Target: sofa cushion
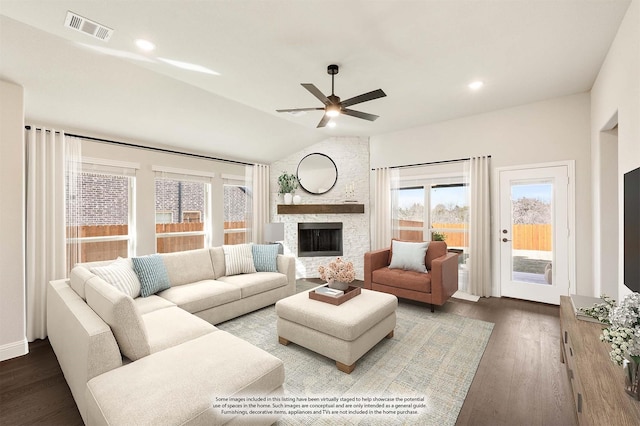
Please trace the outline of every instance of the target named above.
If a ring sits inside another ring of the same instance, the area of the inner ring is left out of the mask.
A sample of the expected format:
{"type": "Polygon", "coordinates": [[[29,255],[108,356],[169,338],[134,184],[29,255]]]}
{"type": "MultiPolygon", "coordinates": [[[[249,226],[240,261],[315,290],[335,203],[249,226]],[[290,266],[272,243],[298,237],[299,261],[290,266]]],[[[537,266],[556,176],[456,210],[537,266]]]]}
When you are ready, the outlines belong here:
{"type": "Polygon", "coordinates": [[[385,267],[373,271],[372,276],[372,282],[394,287],[418,291],[420,292],[431,293],[431,274],[412,271],[408,271],[400,269],[392,269],[385,267]]]}
{"type": "Polygon", "coordinates": [[[159,293],[159,296],[175,304],[186,311],[193,313],[202,311],[240,299],[242,297],[240,289],[236,286],[223,282],[215,280],[206,280],[170,288],[159,293]]]}
{"type": "Polygon", "coordinates": [[[277,272],[277,259],[278,251],[280,246],[277,244],[252,244],[252,251],[255,268],[257,272],[277,272]]]}
{"type": "Polygon", "coordinates": [[[159,296],[155,295],[152,295],[147,297],[139,297],[134,299],[134,302],[136,305],[140,314],[143,315],[150,312],[165,308],[170,307],[176,306],[176,304],[169,301],[159,296]]]}
{"type": "Polygon", "coordinates": [[[168,274],[171,286],[176,286],[195,282],[215,278],[214,270],[210,254],[209,249],[199,249],[180,252],[161,254],[165,266],[168,274]]]}
{"type": "Polygon", "coordinates": [[[115,287],[119,290],[133,298],[139,297],[141,289],[141,284],[135,271],[134,271],[131,259],[126,259],[119,257],[115,261],[108,265],[104,266],[94,266],[89,268],[91,272],[99,276],[107,282],[115,287]]]}
{"type": "Polygon", "coordinates": [[[151,354],[180,344],[218,330],[217,328],[204,320],[181,309],[175,306],[153,311],[141,316],[147,331],[151,354]]]}
{"type": "Polygon", "coordinates": [[[256,271],[253,260],[253,256],[251,246],[251,244],[239,244],[235,245],[223,245],[223,248],[225,256],[225,263],[226,275],[229,276],[247,273],[255,273],[256,271]]]}
{"type": "Polygon", "coordinates": [[[268,395],[284,383],[284,367],[281,360],[249,343],[224,331],[217,331],[151,355],[135,363],[129,364],[96,377],[87,382],[88,424],[99,424],[122,425],[127,424],[154,425],[170,423],[178,425],[191,424],[223,425],[231,419],[211,407],[215,397],[268,395]],[[168,397],[177,403],[168,403],[168,397]]]}
{"type": "Polygon", "coordinates": [[[156,254],[157,255],[151,255],[132,258],[134,269],[141,283],[141,297],[147,297],[160,291],[170,287],[170,283],[167,271],[164,265],[162,257],[156,254]]]}
{"type": "Polygon", "coordinates": [[[241,290],[241,296],[244,298],[268,291],[277,288],[288,285],[287,275],[275,272],[255,272],[257,273],[250,274],[222,277],[218,280],[233,285],[241,290]]]}
{"type": "Polygon", "coordinates": [[[150,347],[148,341],[148,336],[141,316],[132,298],[109,284],[97,276],[87,281],[85,288],[87,303],[111,328],[121,351],[123,355],[132,360],[137,360],[150,354],[150,347]]]}
{"type": "Polygon", "coordinates": [[[392,269],[400,269],[421,272],[426,272],[425,260],[429,242],[408,242],[392,240],[391,259],[389,266],[392,269]]]}
{"type": "Polygon", "coordinates": [[[209,249],[214,270],[215,275],[215,279],[219,278],[226,275],[225,264],[225,260],[224,251],[222,247],[214,247],[209,249]]]}

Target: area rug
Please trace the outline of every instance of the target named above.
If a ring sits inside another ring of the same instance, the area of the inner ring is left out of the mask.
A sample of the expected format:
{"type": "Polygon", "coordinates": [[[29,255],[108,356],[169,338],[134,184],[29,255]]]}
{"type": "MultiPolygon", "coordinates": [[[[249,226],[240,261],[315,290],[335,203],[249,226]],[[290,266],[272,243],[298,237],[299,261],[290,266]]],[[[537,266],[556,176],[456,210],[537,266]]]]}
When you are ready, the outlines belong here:
{"type": "MultiPolygon", "coordinates": [[[[285,394],[290,402],[306,397],[316,397],[332,408],[321,414],[317,412],[310,414],[303,409],[291,410],[291,415],[285,415],[276,425],[386,425],[393,424],[426,425],[454,425],[493,329],[493,324],[438,311],[431,313],[428,307],[400,302],[397,311],[397,325],[392,339],[384,339],[358,361],[355,369],[350,375],[338,371],[334,361],[292,343],[285,347],[277,342],[275,307],[271,306],[220,324],[218,327],[259,347],[281,359],[285,367],[285,394]],[[341,402],[365,401],[362,409],[351,409],[350,414],[334,407],[341,402]]],[[[318,284],[306,283],[298,286],[298,290],[306,290],[318,284]]]]}

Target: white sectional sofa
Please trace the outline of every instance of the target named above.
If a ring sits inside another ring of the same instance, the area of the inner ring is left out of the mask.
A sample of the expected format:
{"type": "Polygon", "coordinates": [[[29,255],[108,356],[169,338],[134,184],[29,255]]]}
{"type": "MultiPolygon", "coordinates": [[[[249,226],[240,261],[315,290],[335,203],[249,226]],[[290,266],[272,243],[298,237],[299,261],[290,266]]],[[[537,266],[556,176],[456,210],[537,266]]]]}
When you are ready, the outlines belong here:
{"type": "Polygon", "coordinates": [[[69,280],[50,281],[47,297],[47,322],[49,339],[85,424],[133,424],[271,424],[278,418],[227,415],[211,407],[215,397],[240,395],[257,396],[283,394],[284,368],[281,360],[239,338],[218,329],[213,325],[272,304],[295,293],[295,269],[293,256],[276,255],[277,271],[226,275],[225,253],[222,247],[204,249],[160,255],[170,282],[170,287],[147,297],[131,297],[90,270],[111,262],[96,262],[78,265],[72,270],[69,280]]]}

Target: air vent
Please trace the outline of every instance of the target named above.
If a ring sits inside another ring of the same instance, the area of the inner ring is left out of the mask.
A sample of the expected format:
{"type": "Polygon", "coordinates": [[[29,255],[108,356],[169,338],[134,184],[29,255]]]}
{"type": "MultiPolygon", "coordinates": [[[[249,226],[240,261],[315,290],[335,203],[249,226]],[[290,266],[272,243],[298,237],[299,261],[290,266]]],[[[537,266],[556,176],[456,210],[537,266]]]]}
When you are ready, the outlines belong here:
{"type": "Polygon", "coordinates": [[[113,33],[113,29],[107,27],[96,22],[83,17],[68,10],[65,22],[65,27],[66,27],[82,32],[105,42],[109,40],[113,33]]]}

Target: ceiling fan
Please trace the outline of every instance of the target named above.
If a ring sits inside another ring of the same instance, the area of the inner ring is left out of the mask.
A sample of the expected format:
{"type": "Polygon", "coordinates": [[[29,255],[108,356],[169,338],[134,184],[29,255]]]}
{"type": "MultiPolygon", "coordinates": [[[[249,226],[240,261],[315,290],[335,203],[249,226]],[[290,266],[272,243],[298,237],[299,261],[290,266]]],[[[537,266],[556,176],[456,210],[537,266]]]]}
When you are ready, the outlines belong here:
{"type": "Polygon", "coordinates": [[[300,84],[323,103],[325,107],[309,108],[285,109],[276,110],[279,112],[293,112],[323,110],[326,111],[316,128],[325,127],[332,117],[335,117],[341,114],[347,115],[371,121],[375,121],[379,116],[354,110],[347,108],[353,105],[365,102],[387,96],[383,91],[379,89],[342,101],[334,93],[334,77],[339,71],[338,65],[333,64],[328,66],[327,71],[331,76],[332,82],[332,86],[331,95],[325,96],[315,85],[308,83],[300,84]]]}

